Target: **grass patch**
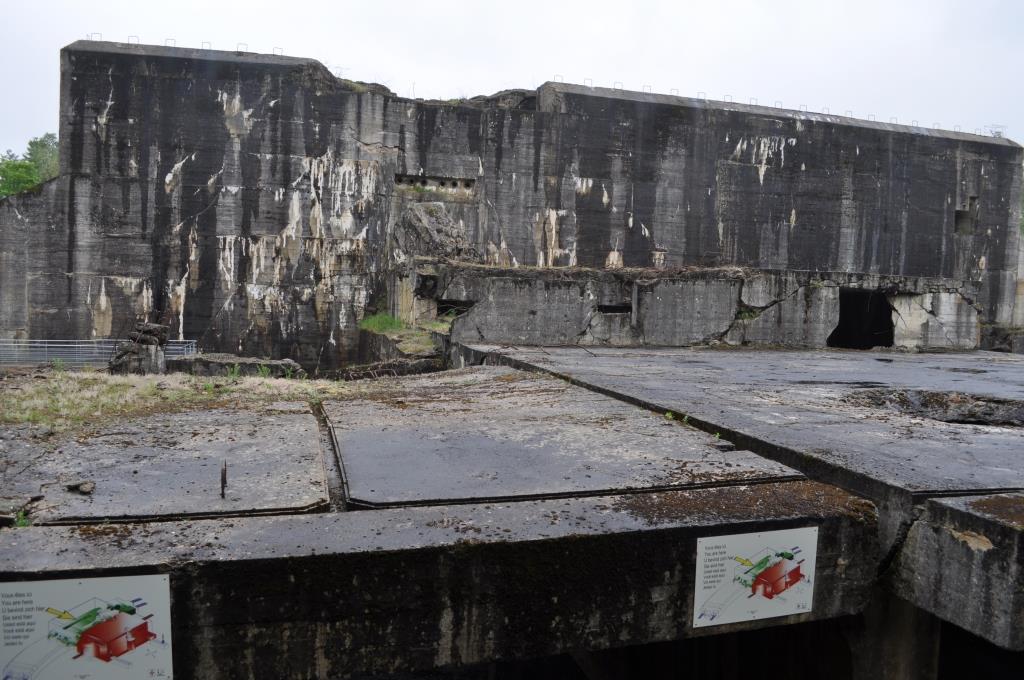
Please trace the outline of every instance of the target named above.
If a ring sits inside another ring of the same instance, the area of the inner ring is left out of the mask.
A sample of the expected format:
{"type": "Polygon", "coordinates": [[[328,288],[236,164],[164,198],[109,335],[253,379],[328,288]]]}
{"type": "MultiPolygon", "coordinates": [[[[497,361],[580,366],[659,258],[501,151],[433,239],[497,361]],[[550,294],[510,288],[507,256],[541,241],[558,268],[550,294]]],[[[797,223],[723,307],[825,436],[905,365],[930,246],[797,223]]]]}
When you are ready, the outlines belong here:
{"type": "Polygon", "coordinates": [[[436,349],[429,331],[419,328],[407,328],[397,334],[392,338],[395,340],[399,350],[406,354],[416,355],[433,353],[436,349]]]}
{"type": "Polygon", "coordinates": [[[433,320],[420,323],[419,326],[425,330],[443,333],[447,333],[451,330],[451,326],[457,315],[453,312],[445,315],[440,316],[433,320]]]}
{"type": "Polygon", "coordinates": [[[213,408],[248,408],[279,401],[299,401],[309,403],[331,398],[345,398],[360,391],[353,384],[323,380],[290,380],[285,378],[239,377],[231,379],[174,374],[149,376],[117,375],[96,372],[50,371],[41,377],[23,376],[4,380],[0,389],[0,424],[32,424],[51,428],[57,433],[83,432],[97,426],[105,426],[115,420],[161,413],[173,413],[213,408]]]}
{"type": "Polygon", "coordinates": [[[395,342],[399,350],[405,354],[414,355],[430,354],[437,351],[430,332],[448,333],[456,314],[446,315],[430,321],[421,322],[414,326],[409,326],[400,320],[385,313],[378,313],[363,319],[360,323],[360,329],[387,336],[395,342]]]}
{"type": "Polygon", "coordinates": [[[370,331],[376,333],[381,333],[385,334],[402,330],[405,326],[402,321],[386,313],[379,313],[363,318],[359,325],[360,329],[370,331]]]}

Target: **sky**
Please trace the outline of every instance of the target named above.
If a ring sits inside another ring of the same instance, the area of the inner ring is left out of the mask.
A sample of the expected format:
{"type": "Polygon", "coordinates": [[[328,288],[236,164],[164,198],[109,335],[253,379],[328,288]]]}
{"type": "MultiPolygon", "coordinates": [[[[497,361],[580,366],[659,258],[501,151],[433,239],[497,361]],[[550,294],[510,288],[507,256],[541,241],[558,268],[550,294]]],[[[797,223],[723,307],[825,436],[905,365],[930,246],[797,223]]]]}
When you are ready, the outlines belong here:
{"type": "Polygon", "coordinates": [[[267,2],[108,0],[93,2],[46,0],[5,2],[0,30],[0,77],[5,93],[0,111],[0,148],[23,152],[28,139],[58,129],[60,47],[98,33],[105,40],[163,44],[170,38],[179,46],[233,50],[244,42],[250,51],[316,58],[342,77],[385,84],[399,95],[442,99],[487,94],[510,88],[533,88],[549,80],[694,96],[775,105],[865,117],[973,132],[993,124],[1006,126],[1006,136],[1024,143],[1024,3],[1017,0],[788,0],[616,1],[517,0],[460,2],[420,0],[267,2]]]}

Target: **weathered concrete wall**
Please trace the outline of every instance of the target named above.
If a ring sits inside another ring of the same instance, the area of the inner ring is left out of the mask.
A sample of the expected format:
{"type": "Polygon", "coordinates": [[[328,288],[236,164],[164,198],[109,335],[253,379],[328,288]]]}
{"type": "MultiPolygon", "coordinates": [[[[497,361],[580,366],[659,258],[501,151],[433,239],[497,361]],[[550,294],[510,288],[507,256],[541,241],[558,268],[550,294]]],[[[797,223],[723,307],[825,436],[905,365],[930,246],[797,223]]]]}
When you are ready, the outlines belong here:
{"type": "Polygon", "coordinates": [[[840,289],[889,290],[895,347],[967,349],[978,347],[978,311],[971,305],[970,286],[960,289],[953,282],[917,277],[751,270],[736,268],[702,268],[659,273],[641,269],[623,269],[619,271],[530,269],[501,270],[489,267],[423,264],[415,278],[397,289],[429,289],[435,300],[473,303],[452,325],[452,340],[464,343],[552,344],[677,346],[721,342],[734,345],[763,344],[799,347],[824,347],[840,318],[840,289]]]}
{"type": "Polygon", "coordinates": [[[381,177],[379,154],[357,143],[362,127],[380,128],[382,96],[336,81],[321,65],[307,60],[264,57],[254,59],[218,53],[214,60],[197,51],[129,48],[78,42],[62,52],[61,176],[67,184],[67,220],[61,232],[65,235],[67,286],[50,286],[55,307],[73,312],[67,320],[29,325],[32,337],[100,337],[114,334],[137,316],[152,316],[171,325],[174,336],[199,340],[204,349],[298,358],[305,365],[332,366],[355,352],[358,319],[367,297],[375,254],[366,247],[386,222],[387,206],[378,193],[381,177]],[[116,289],[123,299],[110,299],[116,289]]]}
{"type": "Polygon", "coordinates": [[[60,307],[60,295],[71,288],[65,280],[66,262],[60,257],[67,252],[65,222],[62,213],[65,184],[60,178],[47,182],[37,189],[0,200],[0,321],[0,338],[32,338],[31,330],[47,323],[61,323],[60,319],[53,318],[60,307]]]}
{"type": "MultiPolygon", "coordinates": [[[[0,216],[5,244],[12,229],[28,228],[30,252],[24,276],[13,270],[3,278],[3,300],[30,285],[34,297],[18,311],[0,310],[0,333],[44,337],[113,336],[141,315],[169,323],[179,336],[198,339],[203,348],[294,357],[308,366],[331,366],[353,357],[363,308],[384,293],[382,272],[408,256],[390,238],[414,202],[440,203],[466,241],[489,265],[504,266],[676,269],[694,264],[975,281],[982,323],[1008,326],[1024,312],[1019,218],[1022,148],[1006,140],[757,107],[549,83],[534,91],[515,91],[450,104],[399,99],[384,88],[340,81],[314,60],[79,41],[62,52],[61,139],[62,175],[49,205],[26,217],[31,229],[0,216]]],[[[750,327],[748,338],[757,341],[765,332],[750,327]]]]}

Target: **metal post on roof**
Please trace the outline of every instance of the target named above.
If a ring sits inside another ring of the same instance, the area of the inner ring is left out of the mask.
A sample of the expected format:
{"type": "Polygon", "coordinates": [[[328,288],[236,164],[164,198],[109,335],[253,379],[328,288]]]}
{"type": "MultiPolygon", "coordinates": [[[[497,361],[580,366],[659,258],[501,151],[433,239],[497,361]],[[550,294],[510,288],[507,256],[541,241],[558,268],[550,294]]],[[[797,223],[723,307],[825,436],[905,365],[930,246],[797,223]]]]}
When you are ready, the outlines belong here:
{"type": "Polygon", "coordinates": [[[279,47],[273,47],[272,50],[273,54],[277,56],[283,56],[283,48],[279,47]]]}
{"type": "Polygon", "coordinates": [[[249,48],[248,44],[243,42],[239,42],[236,46],[236,52],[247,52],[249,48]]]}
{"type": "Polygon", "coordinates": [[[201,49],[205,50],[209,50],[212,49],[212,43],[208,41],[203,41],[201,44],[201,49]]]}
{"type": "Polygon", "coordinates": [[[993,137],[998,138],[1004,138],[1007,126],[1002,124],[990,123],[985,128],[989,134],[993,137]]]}
{"type": "Polygon", "coordinates": [[[131,44],[138,45],[140,41],[139,36],[133,35],[129,35],[127,40],[128,44],[131,44]]]}
{"type": "Polygon", "coordinates": [[[174,47],[176,46],[176,39],[172,38],[165,38],[165,43],[164,41],[165,46],[174,47]]]}

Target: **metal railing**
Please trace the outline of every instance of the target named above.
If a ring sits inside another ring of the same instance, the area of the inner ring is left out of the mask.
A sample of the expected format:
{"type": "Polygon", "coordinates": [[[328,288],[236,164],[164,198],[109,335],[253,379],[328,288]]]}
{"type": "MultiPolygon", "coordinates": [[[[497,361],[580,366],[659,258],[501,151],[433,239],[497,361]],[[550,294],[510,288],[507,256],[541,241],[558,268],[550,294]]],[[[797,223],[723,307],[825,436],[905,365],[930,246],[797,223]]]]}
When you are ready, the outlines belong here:
{"type": "MultiPolygon", "coordinates": [[[[119,345],[128,341],[113,339],[85,340],[50,340],[0,339],[0,365],[23,365],[58,364],[67,368],[81,368],[91,366],[105,366],[114,355],[119,345]]],[[[164,347],[165,356],[169,358],[195,354],[197,349],[195,340],[169,340],[164,347]]]]}

